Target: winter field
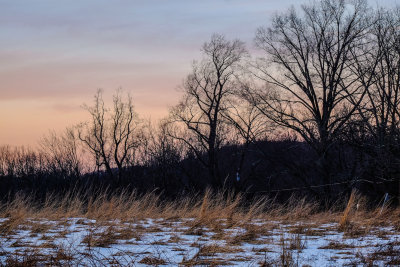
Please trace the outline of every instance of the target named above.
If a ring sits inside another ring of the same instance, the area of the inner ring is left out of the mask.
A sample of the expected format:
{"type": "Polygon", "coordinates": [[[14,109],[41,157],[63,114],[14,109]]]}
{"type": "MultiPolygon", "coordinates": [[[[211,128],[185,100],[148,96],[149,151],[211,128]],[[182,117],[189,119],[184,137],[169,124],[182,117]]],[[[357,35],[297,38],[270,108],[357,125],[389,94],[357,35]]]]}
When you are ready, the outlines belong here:
{"type": "Polygon", "coordinates": [[[66,199],[49,201],[40,207],[29,206],[29,199],[21,197],[3,206],[0,221],[0,266],[199,266],[377,266],[400,265],[400,223],[399,211],[387,208],[363,210],[356,198],[348,202],[345,212],[341,211],[316,212],[314,205],[301,201],[291,201],[284,205],[276,205],[265,199],[256,200],[249,206],[241,207],[241,197],[215,195],[208,193],[204,196],[165,204],[154,195],[99,198],[84,205],[77,197],[70,196],[66,199]]]}

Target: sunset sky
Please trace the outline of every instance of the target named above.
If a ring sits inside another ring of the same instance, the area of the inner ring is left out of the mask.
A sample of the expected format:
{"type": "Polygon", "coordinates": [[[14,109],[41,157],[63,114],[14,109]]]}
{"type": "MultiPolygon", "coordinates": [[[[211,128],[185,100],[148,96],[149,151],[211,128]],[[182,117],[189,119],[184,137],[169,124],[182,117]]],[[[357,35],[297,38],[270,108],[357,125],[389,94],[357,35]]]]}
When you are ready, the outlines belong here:
{"type": "MultiPolygon", "coordinates": [[[[120,87],[130,92],[133,97],[137,112],[143,117],[155,120],[167,115],[168,107],[173,105],[178,101],[181,94],[177,89],[185,75],[190,72],[191,63],[194,59],[199,58],[201,45],[214,33],[221,33],[230,38],[239,38],[246,42],[248,49],[253,50],[253,40],[256,29],[267,24],[274,13],[284,11],[297,1],[289,0],[101,0],[0,0],[0,144],[36,146],[38,140],[51,129],[58,130],[85,120],[87,115],[81,106],[85,103],[91,104],[93,96],[98,88],[102,88],[106,98],[110,98],[113,92],[120,87]]],[[[400,0],[369,1],[373,5],[394,6],[400,0]]]]}

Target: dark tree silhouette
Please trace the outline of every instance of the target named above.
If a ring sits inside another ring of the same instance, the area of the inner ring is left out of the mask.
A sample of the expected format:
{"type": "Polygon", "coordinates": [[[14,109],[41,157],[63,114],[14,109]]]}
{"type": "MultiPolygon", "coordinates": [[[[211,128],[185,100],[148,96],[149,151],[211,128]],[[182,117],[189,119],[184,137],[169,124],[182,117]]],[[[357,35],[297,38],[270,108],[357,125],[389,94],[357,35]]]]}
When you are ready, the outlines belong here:
{"type": "MultiPolygon", "coordinates": [[[[358,116],[352,123],[352,134],[356,133],[358,138],[357,147],[361,146],[366,153],[372,157],[371,168],[367,168],[366,171],[373,171],[374,173],[374,182],[393,182],[400,179],[400,174],[397,170],[400,163],[399,158],[400,154],[399,139],[400,113],[400,15],[400,9],[389,10],[379,9],[370,20],[374,22],[368,32],[362,45],[358,46],[353,53],[355,59],[355,63],[351,68],[360,81],[358,81],[366,92],[366,96],[361,105],[358,105],[358,116]]],[[[353,103],[357,101],[354,98],[353,103]]]]}
{"type": "Polygon", "coordinates": [[[237,85],[235,76],[239,72],[241,61],[247,54],[243,44],[240,40],[229,41],[220,35],[213,35],[210,42],[204,44],[202,50],[205,57],[202,61],[194,62],[192,73],[187,76],[183,86],[185,93],[183,99],[177,106],[172,109],[171,116],[171,121],[179,124],[183,129],[187,130],[186,135],[180,134],[176,131],[170,131],[169,134],[185,143],[189,148],[195,154],[202,164],[208,168],[210,177],[215,185],[222,185],[223,179],[220,174],[218,160],[218,152],[226,136],[226,130],[227,126],[222,114],[227,112],[229,108],[229,99],[234,96],[234,91],[237,85]],[[203,153],[206,153],[207,158],[203,158],[203,153]]]}
{"type": "Polygon", "coordinates": [[[82,160],[82,156],[78,142],[79,140],[76,135],[76,132],[74,128],[67,128],[63,133],[58,135],[53,131],[48,134],[49,135],[43,137],[40,143],[41,147],[41,152],[44,156],[46,163],[46,167],[48,172],[53,173],[57,173],[65,178],[70,177],[77,177],[81,176],[84,168],[82,160]]]}
{"type": "MultiPolygon", "coordinates": [[[[357,83],[357,78],[348,69],[354,62],[352,55],[352,49],[363,38],[368,27],[367,12],[367,6],[365,1],[352,1],[348,3],[343,0],[324,0],[311,5],[303,5],[301,15],[296,9],[291,9],[286,13],[275,16],[270,27],[259,28],[256,35],[256,45],[265,52],[266,57],[258,62],[256,75],[267,83],[269,90],[260,92],[253,98],[257,107],[271,120],[277,124],[288,128],[296,132],[317,152],[322,170],[326,169],[326,156],[335,139],[346,126],[362,100],[365,92],[357,83]]],[[[331,179],[325,170],[324,183],[329,184],[331,179]]]]}
{"type": "Polygon", "coordinates": [[[119,89],[113,97],[113,110],[106,109],[102,96],[102,92],[100,89],[95,96],[94,106],[85,106],[86,110],[90,113],[91,118],[91,122],[82,123],[78,128],[78,134],[79,138],[83,143],[88,151],[92,154],[95,160],[98,170],[104,166],[106,171],[110,177],[114,176],[112,168],[116,168],[118,174],[118,178],[122,178],[125,166],[134,165],[135,156],[137,149],[141,143],[141,139],[139,127],[140,121],[134,110],[132,99],[128,94],[126,101],[122,98],[122,93],[119,89]]]}

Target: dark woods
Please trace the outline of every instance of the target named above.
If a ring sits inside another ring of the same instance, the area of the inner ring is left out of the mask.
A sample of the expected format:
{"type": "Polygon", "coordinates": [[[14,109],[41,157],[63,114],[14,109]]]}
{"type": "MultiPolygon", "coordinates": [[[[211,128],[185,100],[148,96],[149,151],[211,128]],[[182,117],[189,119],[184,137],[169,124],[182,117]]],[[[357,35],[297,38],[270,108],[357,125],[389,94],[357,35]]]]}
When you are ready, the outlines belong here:
{"type": "Polygon", "coordinates": [[[156,126],[140,119],[134,110],[132,98],[120,90],[115,93],[111,107],[104,103],[101,90],[97,92],[92,105],[84,106],[91,118],[86,122],[68,129],[63,133],[52,133],[41,139],[39,150],[5,147],[0,147],[0,197],[6,199],[19,192],[34,192],[36,197],[43,198],[49,194],[60,194],[74,190],[95,194],[100,190],[118,192],[123,190],[154,191],[162,193],[168,198],[201,191],[208,187],[244,192],[250,197],[261,193],[283,200],[294,194],[322,201],[334,201],[356,189],[378,202],[386,192],[396,199],[400,194],[400,108],[400,10],[371,9],[364,1],[346,1],[326,0],[275,16],[269,25],[258,29],[255,38],[259,56],[253,60],[241,40],[228,40],[222,35],[214,35],[202,47],[203,57],[194,63],[191,71],[182,84],[183,97],[177,105],[170,110],[170,115],[156,126]]]}

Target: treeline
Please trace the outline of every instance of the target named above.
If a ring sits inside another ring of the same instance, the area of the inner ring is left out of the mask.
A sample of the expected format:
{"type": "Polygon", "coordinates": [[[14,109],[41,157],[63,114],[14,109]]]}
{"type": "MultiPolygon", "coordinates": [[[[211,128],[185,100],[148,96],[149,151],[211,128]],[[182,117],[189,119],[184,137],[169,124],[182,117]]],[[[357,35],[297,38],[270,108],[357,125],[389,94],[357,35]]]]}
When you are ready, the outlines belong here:
{"type": "Polygon", "coordinates": [[[379,201],[386,192],[395,197],[400,196],[400,124],[400,9],[371,8],[366,1],[324,0],[274,16],[267,27],[258,28],[255,36],[256,56],[252,57],[241,40],[228,40],[222,35],[214,35],[202,47],[203,57],[193,63],[192,70],[182,84],[183,97],[170,111],[169,116],[155,125],[140,119],[134,108],[132,98],[120,89],[114,94],[112,107],[107,107],[99,90],[95,96],[93,104],[84,107],[90,115],[90,120],[70,128],[61,134],[52,133],[42,139],[40,149],[34,151],[22,148],[1,147],[0,152],[1,197],[6,197],[22,190],[35,192],[41,197],[50,192],[63,192],[75,188],[81,190],[132,190],[147,191],[158,190],[171,197],[203,190],[207,187],[224,188],[245,192],[249,195],[268,194],[284,199],[296,194],[316,199],[334,201],[355,188],[379,201]]]}

